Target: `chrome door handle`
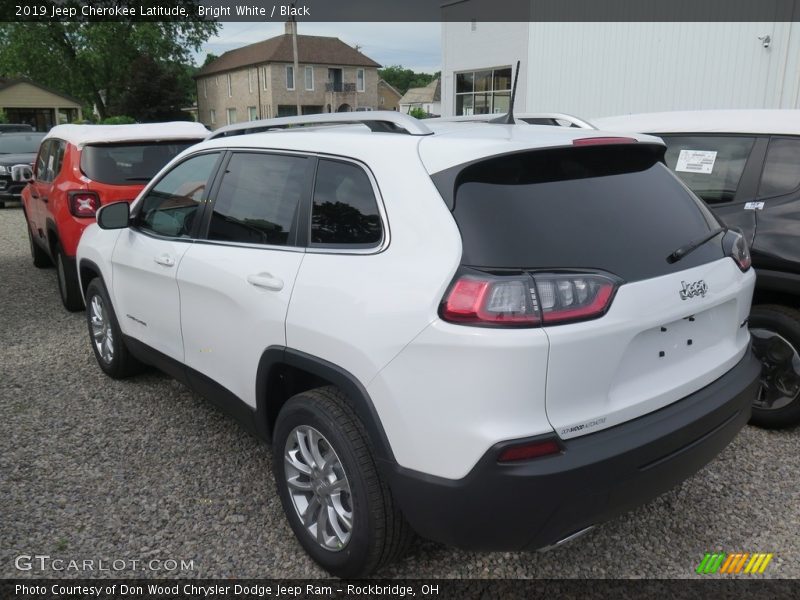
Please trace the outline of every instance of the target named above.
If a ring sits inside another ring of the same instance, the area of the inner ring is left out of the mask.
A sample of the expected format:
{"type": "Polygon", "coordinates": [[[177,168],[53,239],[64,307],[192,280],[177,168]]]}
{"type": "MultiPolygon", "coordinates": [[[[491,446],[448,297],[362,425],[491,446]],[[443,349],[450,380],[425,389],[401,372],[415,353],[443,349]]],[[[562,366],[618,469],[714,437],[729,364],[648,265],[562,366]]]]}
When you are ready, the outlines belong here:
{"type": "Polygon", "coordinates": [[[252,274],[247,276],[248,283],[255,286],[274,291],[279,291],[284,287],[284,282],[280,278],[274,277],[269,273],[261,273],[257,274],[252,274]]]}
{"type": "Polygon", "coordinates": [[[158,264],[169,267],[175,266],[175,260],[171,255],[164,254],[154,258],[154,261],[158,264]]]}

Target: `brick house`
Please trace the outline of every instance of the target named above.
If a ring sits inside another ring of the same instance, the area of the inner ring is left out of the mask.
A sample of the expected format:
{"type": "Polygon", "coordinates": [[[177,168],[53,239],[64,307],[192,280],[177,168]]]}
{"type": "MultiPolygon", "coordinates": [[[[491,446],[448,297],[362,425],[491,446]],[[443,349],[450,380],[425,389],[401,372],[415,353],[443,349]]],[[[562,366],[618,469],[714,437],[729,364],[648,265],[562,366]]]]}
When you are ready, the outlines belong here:
{"type": "Polygon", "coordinates": [[[361,108],[379,108],[377,63],[337,38],[297,35],[298,59],[298,72],[294,73],[294,62],[291,23],[287,22],[283,35],[227,52],[199,70],[195,76],[198,102],[198,120],[211,129],[232,123],[272,117],[295,115],[298,101],[303,114],[352,111],[361,108]]]}

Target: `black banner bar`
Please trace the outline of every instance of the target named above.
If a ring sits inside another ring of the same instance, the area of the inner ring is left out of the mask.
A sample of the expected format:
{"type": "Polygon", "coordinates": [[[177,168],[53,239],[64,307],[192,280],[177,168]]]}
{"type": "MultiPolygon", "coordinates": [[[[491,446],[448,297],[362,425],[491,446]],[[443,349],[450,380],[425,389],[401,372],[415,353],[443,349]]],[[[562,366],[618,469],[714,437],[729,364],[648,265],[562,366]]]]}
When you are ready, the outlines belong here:
{"type": "Polygon", "coordinates": [[[694,22],[777,22],[800,21],[800,0],[475,0],[258,0],[5,0],[0,7],[0,21],[99,21],[142,20],[157,21],[180,20],[192,21],[203,20],[267,22],[282,22],[294,16],[298,21],[321,22],[503,22],[551,21],[556,22],[578,21],[599,22],[675,21],[694,22]]]}

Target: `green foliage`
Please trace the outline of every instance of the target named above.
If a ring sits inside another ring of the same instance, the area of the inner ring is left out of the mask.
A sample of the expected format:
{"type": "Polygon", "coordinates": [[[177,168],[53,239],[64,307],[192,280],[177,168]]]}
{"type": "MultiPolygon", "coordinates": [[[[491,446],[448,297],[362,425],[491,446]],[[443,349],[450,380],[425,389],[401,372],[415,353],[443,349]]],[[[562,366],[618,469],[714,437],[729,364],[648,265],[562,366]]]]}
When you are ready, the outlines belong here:
{"type": "Polygon", "coordinates": [[[205,66],[217,59],[219,57],[217,56],[218,55],[208,52],[202,66],[204,67],[205,66]]]}
{"type": "Polygon", "coordinates": [[[8,118],[6,112],[2,110],[0,110],[0,123],[8,123],[8,118]]]}
{"type": "Polygon", "coordinates": [[[190,120],[191,116],[180,109],[193,103],[195,85],[188,70],[178,64],[161,64],[151,57],[144,55],[133,63],[127,88],[119,97],[113,108],[116,113],[130,115],[140,122],[153,122],[177,120],[190,120]]]}
{"type": "MultiPolygon", "coordinates": [[[[208,38],[219,31],[219,24],[212,21],[199,21],[151,22],[135,20],[115,22],[50,22],[0,23],[0,73],[10,76],[27,77],[36,82],[74,96],[95,107],[102,118],[114,113],[128,91],[137,61],[146,55],[164,68],[185,68],[192,63],[191,51],[197,51],[208,38]]],[[[186,6],[189,14],[194,14],[196,0],[172,0],[163,4],[186,6]]],[[[184,76],[177,81],[183,87],[184,97],[191,96],[194,85],[190,78],[184,76]]],[[[94,0],[93,6],[116,6],[117,0],[94,0]]]]}
{"type": "Polygon", "coordinates": [[[108,117],[102,120],[99,124],[108,125],[132,124],[137,123],[135,119],[129,116],[123,115],[115,116],[108,117]]]}
{"type": "Polygon", "coordinates": [[[425,110],[420,107],[412,107],[409,111],[409,115],[418,119],[423,119],[429,116],[425,110]]]}
{"type": "Polygon", "coordinates": [[[426,73],[417,73],[400,65],[395,65],[378,70],[379,76],[388,83],[397,89],[401,94],[405,94],[410,88],[423,87],[429,84],[437,75],[433,75],[426,73]]]}

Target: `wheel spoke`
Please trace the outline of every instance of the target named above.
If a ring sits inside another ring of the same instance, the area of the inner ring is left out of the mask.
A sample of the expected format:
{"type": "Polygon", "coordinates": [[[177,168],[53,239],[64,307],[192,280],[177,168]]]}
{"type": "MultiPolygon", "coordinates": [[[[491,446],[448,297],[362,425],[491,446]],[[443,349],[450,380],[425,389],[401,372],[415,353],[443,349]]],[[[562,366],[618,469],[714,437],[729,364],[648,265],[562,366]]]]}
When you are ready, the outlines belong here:
{"type": "Polygon", "coordinates": [[[301,454],[306,464],[313,468],[314,465],[314,459],[309,447],[308,432],[302,432],[298,430],[297,436],[298,446],[301,454]]]}
{"type": "Polygon", "coordinates": [[[303,492],[311,492],[312,490],[311,481],[302,481],[299,479],[300,475],[297,475],[286,479],[290,488],[303,492]]]}
{"type": "Polygon", "coordinates": [[[349,531],[346,531],[341,527],[343,523],[348,530],[350,529],[349,523],[342,521],[341,525],[340,523],[341,517],[334,506],[328,506],[327,509],[328,519],[334,532],[340,543],[344,544],[347,539],[349,531]]]}
{"type": "Polygon", "coordinates": [[[352,511],[347,511],[344,507],[342,503],[340,494],[336,494],[331,497],[332,507],[334,510],[337,517],[348,530],[348,531],[352,529],[352,511]]]}
{"type": "Polygon", "coordinates": [[[310,527],[314,522],[315,513],[319,512],[320,504],[316,496],[314,496],[308,504],[307,508],[303,515],[303,522],[306,527],[310,527]]]}
{"type": "Polygon", "coordinates": [[[326,546],[326,532],[328,521],[328,512],[327,507],[320,503],[318,515],[316,522],[316,536],[317,540],[321,545],[326,546]]]}
{"type": "Polygon", "coordinates": [[[311,467],[306,464],[302,462],[298,459],[297,455],[299,451],[298,448],[290,451],[286,454],[284,459],[287,464],[296,470],[305,475],[311,475],[311,467]]]}

